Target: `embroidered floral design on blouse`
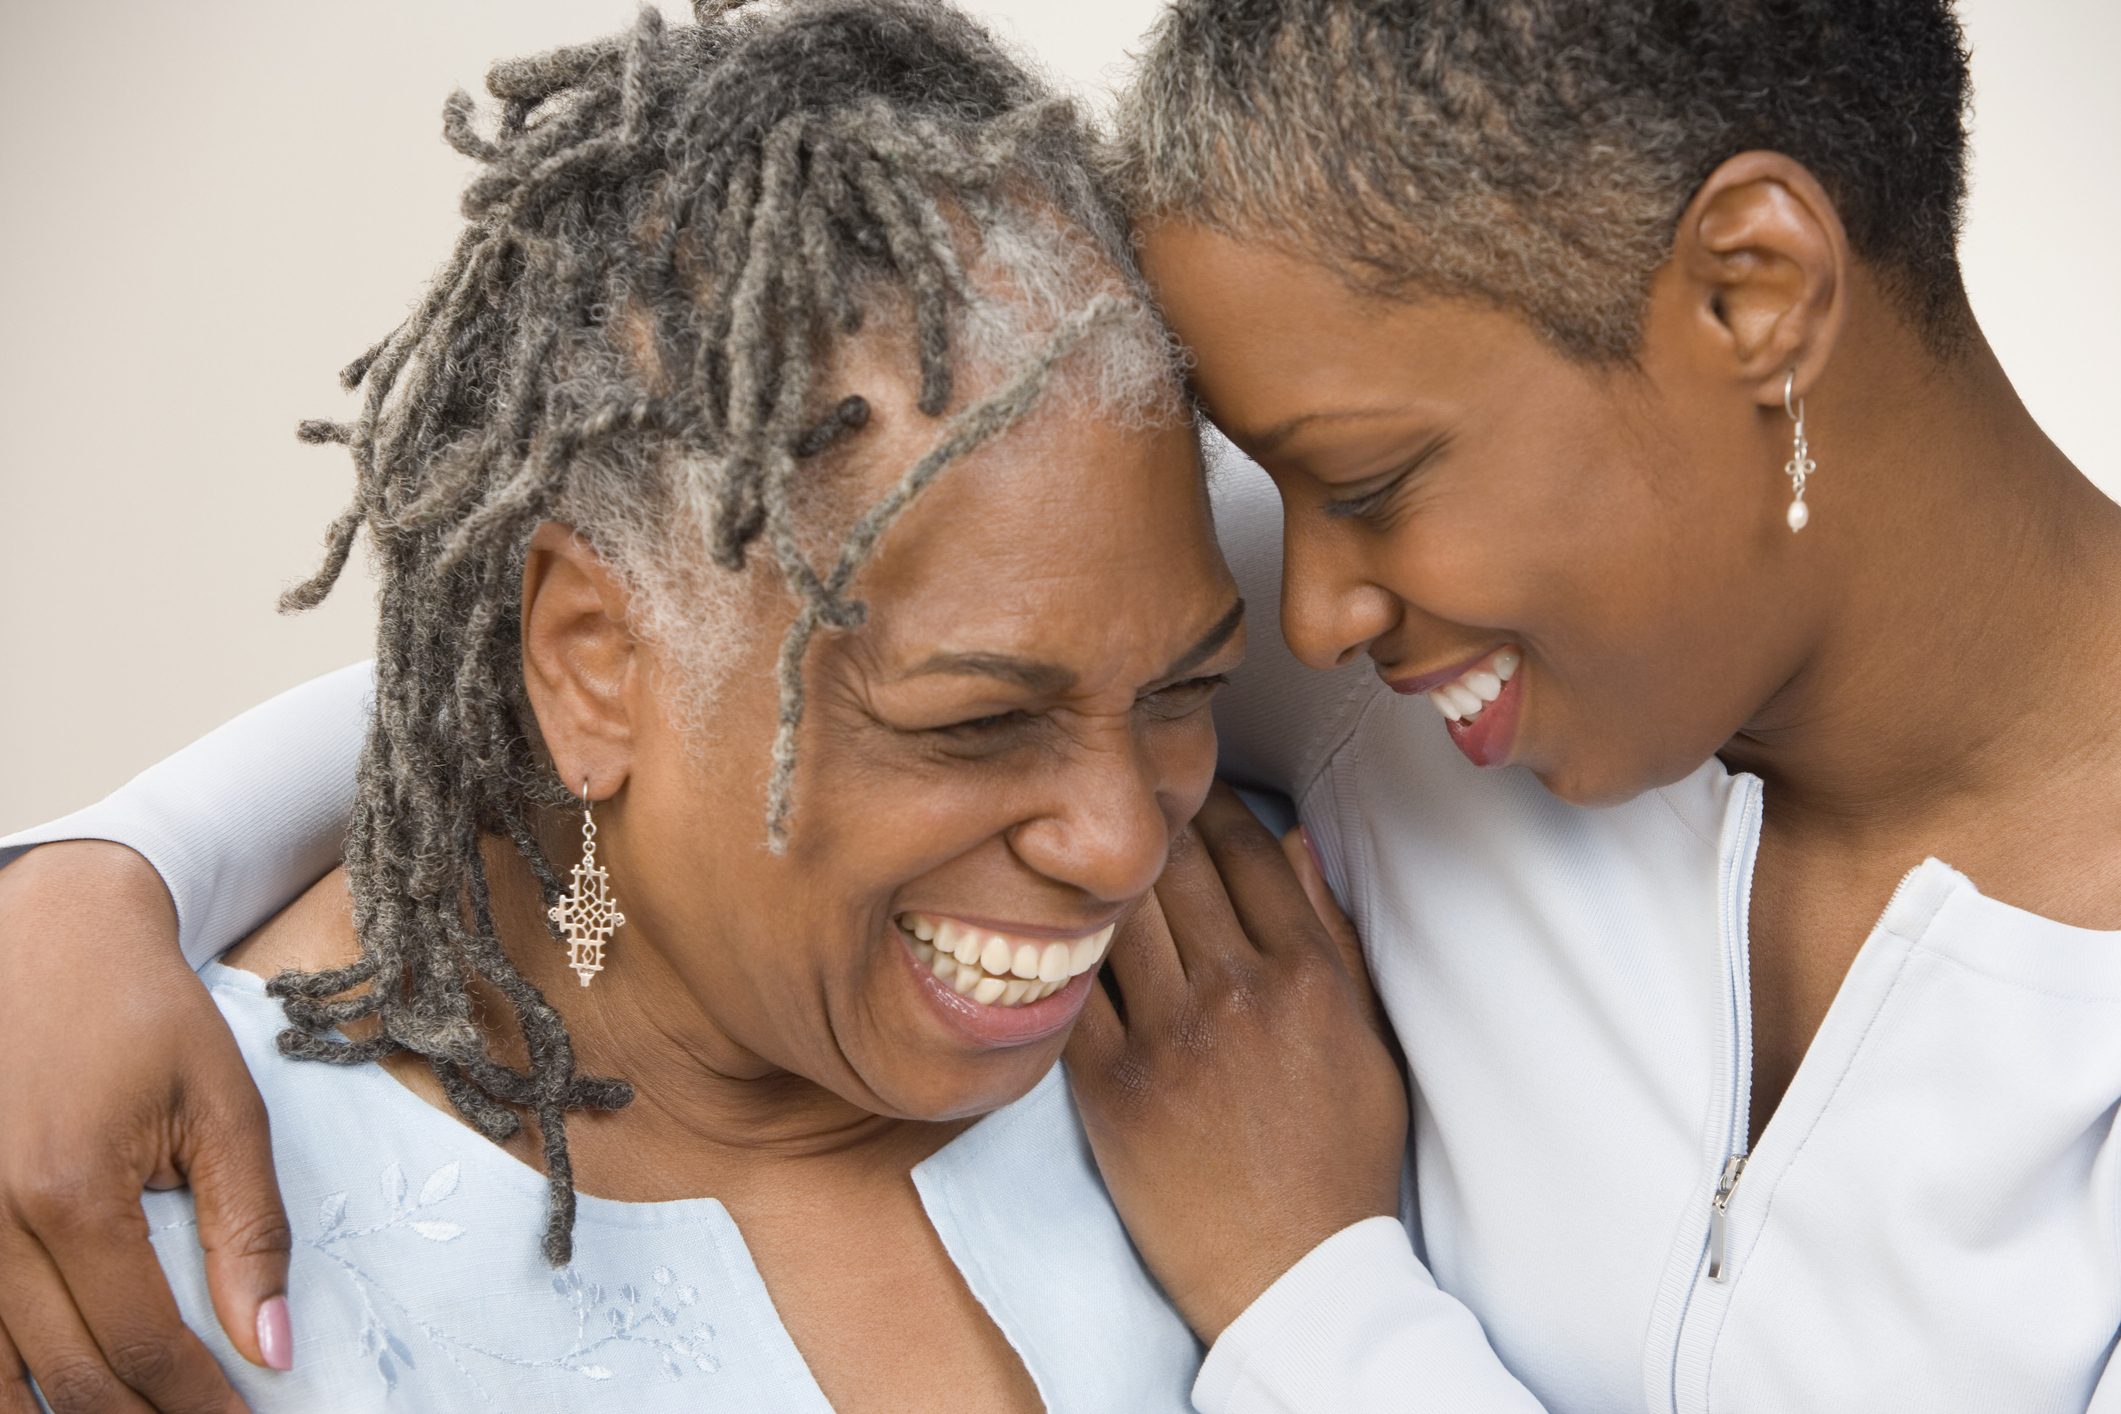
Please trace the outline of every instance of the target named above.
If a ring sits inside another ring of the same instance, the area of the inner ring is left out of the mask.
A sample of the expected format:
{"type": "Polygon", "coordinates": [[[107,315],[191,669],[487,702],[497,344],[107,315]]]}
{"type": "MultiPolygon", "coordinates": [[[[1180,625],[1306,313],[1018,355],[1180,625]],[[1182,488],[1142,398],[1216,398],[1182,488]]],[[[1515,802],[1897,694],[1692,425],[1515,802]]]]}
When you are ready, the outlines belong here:
{"type": "MultiPolygon", "coordinates": [[[[503,1408],[475,1373],[476,1357],[524,1369],[560,1369],[600,1383],[621,1374],[605,1362],[627,1347],[655,1354],[654,1366],[666,1380],[681,1380],[690,1369],[711,1375],[721,1367],[713,1349],[716,1332],[695,1308],[700,1293],[668,1265],[658,1265],[642,1280],[608,1288],[571,1265],[551,1277],[551,1296],[570,1308],[575,1333],[564,1349],[537,1356],[497,1349],[441,1327],[397,1299],[359,1259],[362,1245],[383,1235],[408,1235],[440,1245],[465,1237],[467,1217],[455,1202],[461,1169],[455,1161],[430,1172],[413,1199],[401,1164],[390,1162],[380,1173],[381,1214],[364,1225],[350,1217],[353,1202],[348,1192],[333,1192],[319,1202],[315,1235],[296,1233],[296,1241],[342,1272],[360,1297],[363,1313],[356,1352],[371,1363],[386,1395],[396,1390],[402,1371],[415,1370],[429,1352],[443,1359],[474,1387],[489,1407],[503,1408]]],[[[195,1220],[170,1226],[196,1226],[195,1220]]]]}

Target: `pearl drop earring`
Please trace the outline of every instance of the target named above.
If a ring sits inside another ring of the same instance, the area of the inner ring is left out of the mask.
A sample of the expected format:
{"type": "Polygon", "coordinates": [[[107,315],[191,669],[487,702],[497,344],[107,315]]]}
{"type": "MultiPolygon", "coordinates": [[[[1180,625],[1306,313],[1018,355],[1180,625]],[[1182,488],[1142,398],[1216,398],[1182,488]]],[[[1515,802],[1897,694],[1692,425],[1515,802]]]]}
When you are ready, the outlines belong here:
{"type": "Polygon", "coordinates": [[[1792,534],[1801,531],[1809,522],[1809,509],[1804,500],[1806,480],[1817,468],[1809,453],[1805,422],[1804,401],[1796,398],[1793,408],[1794,369],[1786,375],[1784,402],[1786,412],[1795,423],[1793,453],[1784,470],[1792,481],[1793,499],[1785,516],[1792,534]]]}

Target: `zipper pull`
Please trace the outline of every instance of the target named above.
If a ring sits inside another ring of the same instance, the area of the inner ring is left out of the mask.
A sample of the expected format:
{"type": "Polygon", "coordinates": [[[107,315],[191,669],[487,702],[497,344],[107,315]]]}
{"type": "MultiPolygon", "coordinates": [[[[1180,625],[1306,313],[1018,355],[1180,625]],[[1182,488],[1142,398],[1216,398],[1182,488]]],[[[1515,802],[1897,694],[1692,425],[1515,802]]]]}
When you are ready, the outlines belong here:
{"type": "Polygon", "coordinates": [[[1727,1210],[1732,1195],[1746,1165],[1747,1155],[1734,1153],[1726,1159],[1713,1197],[1710,1220],[1707,1276],[1714,1281],[1723,1282],[1726,1251],[1727,1210]]]}

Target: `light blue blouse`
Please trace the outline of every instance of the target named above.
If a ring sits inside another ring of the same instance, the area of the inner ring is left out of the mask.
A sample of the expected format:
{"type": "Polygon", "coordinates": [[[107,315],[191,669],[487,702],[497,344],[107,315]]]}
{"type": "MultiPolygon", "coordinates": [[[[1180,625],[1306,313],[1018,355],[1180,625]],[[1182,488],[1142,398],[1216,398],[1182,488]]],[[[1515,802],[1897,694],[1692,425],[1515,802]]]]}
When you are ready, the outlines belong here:
{"type": "MultiPolygon", "coordinates": [[[[212,1313],[189,1192],[147,1193],[143,1200],[157,1251],[188,1325],[208,1343],[256,1414],[278,1411],[547,1410],[826,1411],[829,1406],[780,1321],[736,1224],[713,1197],[645,1204],[580,1197],[571,1266],[554,1272],[539,1255],[546,1192],[542,1176],[372,1066],[342,1067],[281,1057],[273,1044],[285,1018],[256,975],[212,964],[203,974],[234,1032],[270,1112],[275,1165],[294,1234],[289,1300],[296,1341],[293,1372],[260,1371],[233,1352],[212,1313]]],[[[973,1292],[1017,1350],[1050,1411],[1183,1411],[1203,1351],[1142,1266],[1103,1189],[1060,1067],[1025,1097],[981,1121],[913,1171],[926,1213],[973,1292]]]]}

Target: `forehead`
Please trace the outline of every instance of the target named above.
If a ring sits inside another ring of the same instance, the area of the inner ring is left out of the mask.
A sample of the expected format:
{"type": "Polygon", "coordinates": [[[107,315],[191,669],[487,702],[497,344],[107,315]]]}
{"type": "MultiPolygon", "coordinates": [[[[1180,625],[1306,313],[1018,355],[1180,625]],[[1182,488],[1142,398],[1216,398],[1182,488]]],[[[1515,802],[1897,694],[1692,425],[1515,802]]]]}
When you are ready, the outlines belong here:
{"type": "Polygon", "coordinates": [[[1329,268],[1267,245],[1192,226],[1166,223],[1144,236],[1143,263],[1151,283],[1195,361],[1194,382],[1221,427],[1255,456],[1270,455],[1299,420],[1416,411],[1432,396],[1458,401],[1471,393],[1502,394],[1534,370],[1559,361],[1522,319],[1512,313],[1457,299],[1404,299],[1360,293],[1329,268]]]}
{"type": "MultiPolygon", "coordinates": [[[[1082,407],[1054,402],[952,466],[894,524],[856,589],[875,609],[868,638],[888,665],[903,667],[936,654],[973,653],[1030,658],[1066,667],[1088,688],[1110,676],[1171,659],[1225,611],[1235,592],[1213,535],[1195,437],[1185,423],[1149,429],[1117,425],[1082,407]]],[[[875,452],[885,467],[904,467],[943,429],[938,419],[893,436],[887,408],[875,452]],[[914,441],[910,457],[895,443],[914,441]]]]}

